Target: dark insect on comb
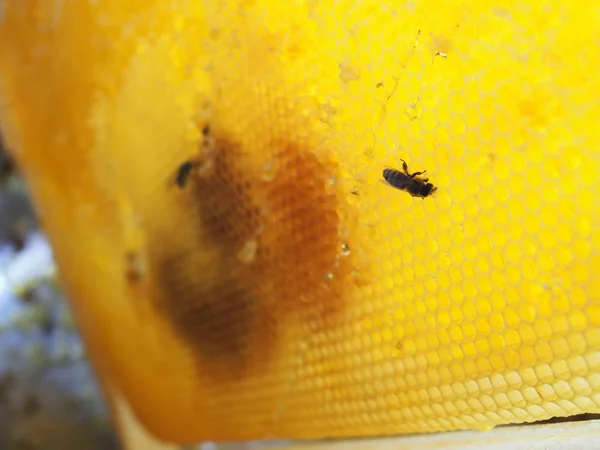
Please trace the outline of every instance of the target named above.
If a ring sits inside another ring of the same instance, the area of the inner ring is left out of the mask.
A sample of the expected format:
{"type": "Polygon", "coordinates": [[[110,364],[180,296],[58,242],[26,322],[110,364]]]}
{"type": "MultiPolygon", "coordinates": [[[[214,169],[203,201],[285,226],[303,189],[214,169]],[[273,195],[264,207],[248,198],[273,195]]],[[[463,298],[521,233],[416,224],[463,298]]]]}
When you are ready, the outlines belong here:
{"type": "Polygon", "coordinates": [[[392,187],[400,190],[408,192],[411,196],[423,198],[427,197],[433,194],[437,189],[434,185],[428,182],[429,178],[423,178],[419,177],[427,171],[416,172],[409,174],[407,164],[404,160],[400,160],[403,162],[403,171],[400,171],[393,168],[385,168],[383,171],[383,177],[386,183],[392,187]]]}
{"type": "Polygon", "coordinates": [[[174,183],[182,190],[186,185],[190,175],[193,169],[202,165],[200,162],[192,161],[186,161],[180,165],[177,171],[175,176],[174,183]]]}

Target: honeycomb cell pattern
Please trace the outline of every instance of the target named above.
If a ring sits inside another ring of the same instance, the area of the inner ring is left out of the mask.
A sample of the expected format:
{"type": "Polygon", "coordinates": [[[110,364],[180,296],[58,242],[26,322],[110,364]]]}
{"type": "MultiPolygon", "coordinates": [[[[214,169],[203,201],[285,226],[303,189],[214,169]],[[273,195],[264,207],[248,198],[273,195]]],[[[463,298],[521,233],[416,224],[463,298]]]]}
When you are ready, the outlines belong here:
{"type": "Polygon", "coordinates": [[[8,0],[0,24],[0,95],[15,106],[14,116],[0,115],[4,132],[26,174],[61,267],[62,278],[102,381],[124,395],[149,431],[164,439],[180,441],[363,436],[473,429],[600,411],[600,240],[597,202],[600,136],[597,129],[599,77],[588,69],[600,64],[600,54],[589,46],[600,38],[593,20],[599,9],[591,3],[563,4],[529,1],[449,3],[431,0],[403,5],[392,2],[185,2],[133,1],[127,9],[118,1],[72,2],[57,10],[38,4],[29,15],[8,0]],[[413,197],[382,182],[384,167],[402,168],[403,158],[411,171],[424,171],[437,190],[425,199],[413,197]],[[178,167],[190,160],[199,161],[182,187],[171,183],[178,167]],[[56,65],[56,56],[79,64],[56,65]]]}

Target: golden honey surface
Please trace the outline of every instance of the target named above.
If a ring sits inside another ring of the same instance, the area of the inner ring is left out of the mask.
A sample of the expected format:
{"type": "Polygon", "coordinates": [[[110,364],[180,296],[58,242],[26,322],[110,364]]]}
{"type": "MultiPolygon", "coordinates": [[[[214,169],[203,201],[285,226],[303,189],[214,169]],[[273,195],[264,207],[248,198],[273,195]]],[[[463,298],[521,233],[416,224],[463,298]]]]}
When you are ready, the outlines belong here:
{"type": "Polygon", "coordinates": [[[558,3],[536,1],[402,2],[336,1],[78,1],[5,0],[0,11],[0,125],[5,138],[26,176],[91,355],[104,386],[122,392],[146,427],[158,437],[180,442],[288,437],[365,436],[489,427],[600,410],[600,211],[598,204],[600,157],[598,43],[600,7],[596,2],[558,3]],[[402,168],[401,158],[438,188],[433,195],[419,199],[381,182],[384,167],[402,168]],[[174,177],[185,160],[198,162],[178,187],[174,177]]]}

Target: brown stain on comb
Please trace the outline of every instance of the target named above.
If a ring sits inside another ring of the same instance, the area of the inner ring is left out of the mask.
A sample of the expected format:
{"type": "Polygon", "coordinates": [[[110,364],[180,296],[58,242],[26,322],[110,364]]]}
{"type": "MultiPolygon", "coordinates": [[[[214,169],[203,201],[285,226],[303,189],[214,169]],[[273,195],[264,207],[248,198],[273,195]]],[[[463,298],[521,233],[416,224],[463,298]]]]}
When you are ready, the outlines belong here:
{"type": "Polygon", "coordinates": [[[209,172],[190,181],[192,209],[189,220],[197,220],[197,240],[189,243],[189,248],[162,252],[155,261],[157,279],[161,293],[154,305],[194,355],[200,371],[222,377],[241,378],[255,371],[263,372],[275,355],[282,328],[299,321],[310,321],[315,332],[334,326],[343,309],[351,258],[344,254],[339,232],[338,197],[327,188],[328,180],[335,175],[336,166],[322,161],[313,150],[294,142],[273,141],[270,148],[271,162],[276,168],[267,180],[243,165],[242,146],[222,136],[215,135],[212,168],[209,172]],[[201,260],[197,255],[212,255],[201,260]]]}

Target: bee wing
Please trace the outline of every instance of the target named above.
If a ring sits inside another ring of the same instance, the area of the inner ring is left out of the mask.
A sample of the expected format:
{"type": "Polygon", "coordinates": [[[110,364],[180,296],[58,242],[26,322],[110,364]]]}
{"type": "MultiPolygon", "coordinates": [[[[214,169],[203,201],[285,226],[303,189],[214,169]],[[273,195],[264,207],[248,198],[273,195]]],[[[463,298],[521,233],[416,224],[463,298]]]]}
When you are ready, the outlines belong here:
{"type": "Polygon", "coordinates": [[[399,179],[397,184],[393,184],[384,178],[380,180],[390,187],[400,190],[405,190],[407,185],[410,180],[405,174],[390,166],[384,166],[384,172],[386,168],[391,171],[395,174],[398,174],[399,179]]]}
{"type": "Polygon", "coordinates": [[[405,188],[404,186],[402,187],[395,186],[390,183],[386,180],[382,178],[378,180],[384,184],[388,187],[392,187],[391,188],[403,191],[405,190],[405,188]]]}

